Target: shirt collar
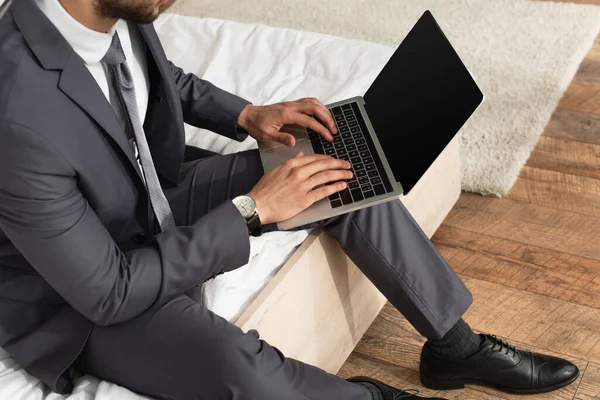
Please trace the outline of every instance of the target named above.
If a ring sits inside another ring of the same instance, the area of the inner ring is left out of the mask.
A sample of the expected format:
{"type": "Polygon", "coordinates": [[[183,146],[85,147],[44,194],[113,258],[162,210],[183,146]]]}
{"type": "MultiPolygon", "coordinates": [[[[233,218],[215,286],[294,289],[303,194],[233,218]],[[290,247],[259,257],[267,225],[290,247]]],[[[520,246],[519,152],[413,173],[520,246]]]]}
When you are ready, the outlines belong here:
{"type": "Polygon", "coordinates": [[[113,26],[109,32],[103,33],[88,28],[72,17],[62,6],[58,0],[35,0],[36,4],[62,35],[75,51],[83,60],[88,65],[95,64],[101,61],[110,47],[114,33],[116,32],[117,26],[125,22],[121,19],[113,26]]]}

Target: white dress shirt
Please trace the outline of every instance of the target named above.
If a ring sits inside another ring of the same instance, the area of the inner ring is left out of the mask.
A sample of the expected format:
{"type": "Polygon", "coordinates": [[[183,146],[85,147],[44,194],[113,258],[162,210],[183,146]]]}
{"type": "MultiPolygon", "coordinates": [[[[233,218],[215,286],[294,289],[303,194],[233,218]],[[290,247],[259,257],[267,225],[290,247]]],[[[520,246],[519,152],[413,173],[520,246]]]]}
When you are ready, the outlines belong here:
{"type": "Polygon", "coordinates": [[[84,62],[86,66],[104,94],[115,110],[123,127],[125,127],[126,117],[114,91],[109,89],[106,67],[101,61],[110,47],[114,33],[118,33],[133,79],[141,123],[144,123],[148,103],[149,83],[145,47],[138,30],[123,20],[119,20],[108,33],[97,32],[84,26],[70,15],[57,0],[35,0],[40,9],[53,24],[84,62]]]}

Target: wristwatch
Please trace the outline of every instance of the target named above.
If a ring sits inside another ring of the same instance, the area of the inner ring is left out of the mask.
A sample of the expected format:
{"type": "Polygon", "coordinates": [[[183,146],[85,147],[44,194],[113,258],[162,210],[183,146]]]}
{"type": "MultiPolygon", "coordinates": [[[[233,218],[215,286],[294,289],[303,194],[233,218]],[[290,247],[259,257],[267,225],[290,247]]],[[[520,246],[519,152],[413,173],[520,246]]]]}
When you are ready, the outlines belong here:
{"type": "Polygon", "coordinates": [[[256,237],[262,235],[262,224],[256,207],[256,203],[252,197],[248,196],[239,196],[231,200],[236,207],[240,213],[243,218],[245,219],[249,234],[256,237]]]}

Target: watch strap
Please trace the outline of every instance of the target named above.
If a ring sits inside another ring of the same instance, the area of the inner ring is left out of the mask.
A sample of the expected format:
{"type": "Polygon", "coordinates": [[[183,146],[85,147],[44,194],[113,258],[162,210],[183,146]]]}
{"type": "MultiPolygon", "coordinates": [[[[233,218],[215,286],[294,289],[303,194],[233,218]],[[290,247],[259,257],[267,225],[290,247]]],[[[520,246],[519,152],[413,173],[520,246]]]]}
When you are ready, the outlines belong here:
{"type": "Polygon", "coordinates": [[[262,224],[260,220],[259,216],[257,212],[255,212],[253,216],[249,218],[246,222],[248,229],[249,234],[256,237],[261,236],[263,232],[262,231],[262,224]]]}

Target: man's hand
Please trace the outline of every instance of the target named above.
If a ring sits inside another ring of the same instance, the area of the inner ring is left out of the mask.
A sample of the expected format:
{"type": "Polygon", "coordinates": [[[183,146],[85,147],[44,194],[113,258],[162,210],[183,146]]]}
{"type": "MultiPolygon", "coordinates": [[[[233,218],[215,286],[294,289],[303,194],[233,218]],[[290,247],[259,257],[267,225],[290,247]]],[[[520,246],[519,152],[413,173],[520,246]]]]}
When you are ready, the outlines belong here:
{"type": "Polygon", "coordinates": [[[291,147],[295,146],[295,139],[291,134],[280,131],[282,127],[287,124],[294,124],[309,128],[321,134],[326,140],[331,141],[333,140],[332,134],[338,133],[330,111],[324,105],[314,98],[305,98],[297,101],[281,103],[265,106],[258,106],[248,105],[241,113],[238,121],[238,125],[245,130],[256,140],[262,142],[278,142],[291,147]],[[312,114],[325,124],[324,126],[312,117],[312,114]]]}
{"type": "Polygon", "coordinates": [[[255,200],[260,219],[263,224],[276,223],[289,219],[309,207],[314,203],[346,188],[347,184],[342,180],[350,180],[353,175],[348,169],[352,166],[347,161],[335,159],[326,155],[304,155],[300,153],[295,157],[289,160],[265,174],[248,195],[255,200]]]}

